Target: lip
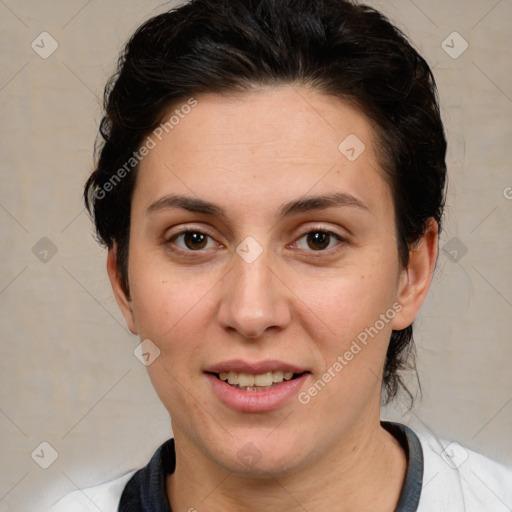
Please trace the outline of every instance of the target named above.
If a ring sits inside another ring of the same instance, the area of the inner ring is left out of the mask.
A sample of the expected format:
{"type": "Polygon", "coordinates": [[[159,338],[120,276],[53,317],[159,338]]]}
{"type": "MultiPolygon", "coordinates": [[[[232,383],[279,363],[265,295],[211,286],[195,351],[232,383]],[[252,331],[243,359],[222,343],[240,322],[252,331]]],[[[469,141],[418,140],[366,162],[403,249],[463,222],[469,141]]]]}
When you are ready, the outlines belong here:
{"type": "Polygon", "coordinates": [[[238,360],[221,363],[210,367],[205,373],[215,395],[223,404],[235,411],[249,413],[258,413],[276,410],[284,405],[291,399],[297,395],[300,389],[311,376],[311,373],[299,367],[277,361],[267,361],[256,363],[248,363],[238,360]],[[274,384],[271,389],[256,391],[246,391],[238,389],[219,379],[216,374],[225,371],[231,371],[257,374],[279,370],[302,374],[294,379],[274,384]]]}
{"type": "Polygon", "coordinates": [[[217,373],[233,371],[239,373],[249,373],[255,375],[269,372],[282,370],[283,372],[302,373],[308,371],[307,368],[301,367],[277,360],[267,360],[254,362],[250,362],[239,359],[234,359],[215,364],[205,369],[204,372],[209,373],[217,373]]]}

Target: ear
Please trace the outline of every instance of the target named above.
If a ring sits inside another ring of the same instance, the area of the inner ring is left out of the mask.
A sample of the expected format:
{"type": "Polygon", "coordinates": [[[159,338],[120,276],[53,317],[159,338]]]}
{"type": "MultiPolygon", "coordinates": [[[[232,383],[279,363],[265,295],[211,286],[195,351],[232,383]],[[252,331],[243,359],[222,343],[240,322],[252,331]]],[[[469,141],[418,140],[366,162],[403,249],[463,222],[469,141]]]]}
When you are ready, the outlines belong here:
{"type": "Polygon", "coordinates": [[[401,330],[411,325],[426,297],[433,276],[438,254],[438,223],[432,218],[430,218],[425,232],[421,239],[409,250],[409,263],[407,267],[401,271],[399,283],[397,300],[403,308],[400,311],[395,317],[392,323],[393,330],[401,330]]]}
{"type": "Polygon", "coordinates": [[[117,245],[115,242],[113,248],[109,249],[107,259],[107,270],[116,301],[124,317],[128,327],[133,334],[139,334],[134,320],[134,318],[131,299],[126,294],[123,288],[120,273],[117,264],[117,245]]]}

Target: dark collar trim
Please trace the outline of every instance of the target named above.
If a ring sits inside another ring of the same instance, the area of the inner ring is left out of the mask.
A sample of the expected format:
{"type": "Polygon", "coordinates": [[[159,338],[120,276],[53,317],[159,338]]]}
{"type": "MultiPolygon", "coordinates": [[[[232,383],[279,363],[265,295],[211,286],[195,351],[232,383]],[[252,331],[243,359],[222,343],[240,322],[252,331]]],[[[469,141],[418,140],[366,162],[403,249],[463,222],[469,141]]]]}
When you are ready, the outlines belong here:
{"type": "MultiPolygon", "coordinates": [[[[147,465],[135,473],[126,485],[121,496],[118,512],[172,512],[168,500],[166,488],[166,476],[174,472],[176,463],[174,439],[171,438],[159,447],[147,465]]],[[[421,493],[423,477],[423,451],[419,440],[415,433],[408,427],[402,424],[382,421],[381,425],[397,439],[406,451],[408,463],[406,475],[397,507],[395,512],[416,512],[418,507],[421,493]]]]}

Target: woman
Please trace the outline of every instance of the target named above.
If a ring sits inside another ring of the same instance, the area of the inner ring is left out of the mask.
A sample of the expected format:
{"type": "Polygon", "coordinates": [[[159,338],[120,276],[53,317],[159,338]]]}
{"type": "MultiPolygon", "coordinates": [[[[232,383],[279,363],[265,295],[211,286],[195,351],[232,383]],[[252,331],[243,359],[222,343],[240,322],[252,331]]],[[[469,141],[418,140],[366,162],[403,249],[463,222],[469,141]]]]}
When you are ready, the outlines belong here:
{"type": "Polygon", "coordinates": [[[443,450],[428,435],[399,424],[380,421],[380,405],[393,399],[403,384],[399,372],[411,364],[412,324],[427,294],[436,261],[446,182],[446,144],[431,70],[399,31],[373,9],[341,0],[194,0],[174,11],[153,18],[140,27],[129,42],[107,92],[101,132],[104,139],[96,169],[86,184],[85,201],[93,215],[99,239],[108,247],[108,271],[117,302],[131,331],[142,339],[139,352],[159,397],[171,415],[174,438],[160,447],[146,467],[107,484],[65,498],[52,510],[153,511],[317,511],[412,511],[505,510],[512,505],[512,472],[474,453],[443,450]],[[495,496],[475,484],[480,478],[495,496]]]}

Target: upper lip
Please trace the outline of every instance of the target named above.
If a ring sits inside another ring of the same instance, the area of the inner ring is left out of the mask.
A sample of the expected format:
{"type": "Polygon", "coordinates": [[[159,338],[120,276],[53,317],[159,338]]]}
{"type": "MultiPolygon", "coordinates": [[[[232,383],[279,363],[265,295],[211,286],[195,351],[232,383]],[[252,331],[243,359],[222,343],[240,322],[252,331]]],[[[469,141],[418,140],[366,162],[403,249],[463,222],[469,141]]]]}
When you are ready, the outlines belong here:
{"type": "Polygon", "coordinates": [[[256,375],[266,373],[272,371],[279,371],[297,373],[302,373],[308,370],[300,366],[277,360],[268,360],[252,362],[236,359],[217,363],[203,370],[208,373],[215,373],[228,372],[232,371],[238,373],[247,373],[256,375]]]}

